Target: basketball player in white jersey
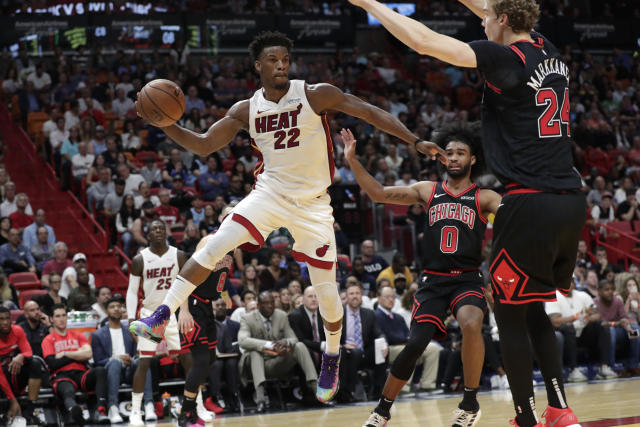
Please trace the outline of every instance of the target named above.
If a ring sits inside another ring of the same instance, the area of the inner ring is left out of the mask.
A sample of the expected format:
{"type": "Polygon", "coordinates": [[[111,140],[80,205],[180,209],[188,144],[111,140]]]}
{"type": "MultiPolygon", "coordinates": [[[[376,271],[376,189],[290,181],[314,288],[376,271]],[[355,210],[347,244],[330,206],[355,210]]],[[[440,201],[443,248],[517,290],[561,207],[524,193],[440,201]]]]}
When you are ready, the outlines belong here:
{"type": "MultiPolygon", "coordinates": [[[[329,84],[308,85],[304,81],[288,79],[292,41],[282,33],[268,32],[258,35],[250,45],[249,50],[263,86],[250,99],[239,101],[230,108],[226,115],[203,134],[194,133],[177,125],[163,128],[164,132],[179,145],[197,154],[206,155],[227,145],[241,129],[248,131],[255,149],[260,152],[262,159],[256,167],[257,178],[254,190],[237,205],[205,247],[197,251],[181,270],[163,303],[151,317],[133,323],[130,331],[142,336],[161,337],[170,317],[196,287],[206,279],[218,261],[228,252],[241,245],[260,247],[271,231],[284,225],[296,240],[291,253],[295,259],[307,263],[311,280],[317,294],[325,329],[326,339],[316,394],[319,401],[330,401],[337,391],[343,309],[336,284],[335,264],[337,255],[330,198],[327,192],[334,173],[333,148],[326,113],[338,111],[358,117],[416,147],[418,151],[446,162],[444,152],[435,144],[420,140],[392,115],[329,84]]],[[[137,103],[138,114],[144,117],[137,103]]]]}
{"type": "MultiPolygon", "coordinates": [[[[185,253],[166,243],[167,233],[166,224],[161,220],[154,220],[150,225],[147,237],[150,245],[133,258],[126,299],[127,312],[130,326],[136,318],[149,316],[163,301],[180,268],[185,264],[187,257],[185,253]]],[[[132,405],[130,417],[130,426],[143,426],[141,405],[147,372],[150,366],[151,358],[155,356],[158,342],[142,337],[137,337],[137,349],[140,359],[134,375],[132,390],[132,405]]],[[[172,314],[165,336],[170,354],[177,354],[180,350],[180,339],[176,317],[172,314]]],[[[153,405],[148,402],[145,409],[145,418],[147,423],[156,420],[153,405]]],[[[190,354],[179,356],[186,373],[190,367],[190,354]]]]}

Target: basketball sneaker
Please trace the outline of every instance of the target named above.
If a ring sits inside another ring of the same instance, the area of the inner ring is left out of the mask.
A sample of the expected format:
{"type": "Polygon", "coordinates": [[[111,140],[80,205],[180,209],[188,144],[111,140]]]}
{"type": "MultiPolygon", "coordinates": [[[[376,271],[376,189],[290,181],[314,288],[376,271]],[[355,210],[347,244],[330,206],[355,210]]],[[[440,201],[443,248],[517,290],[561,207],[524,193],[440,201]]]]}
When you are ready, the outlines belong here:
{"type": "Polygon", "coordinates": [[[453,427],[472,427],[476,425],[481,417],[482,412],[479,408],[477,411],[466,411],[457,407],[453,412],[453,416],[451,422],[453,427]]]}
{"type": "Polygon", "coordinates": [[[143,421],[142,416],[143,414],[141,410],[132,410],[129,416],[129,427],[144,427],[145,425],[143,421]]]}
{"type": "Polygon", "coordinates": [[[364,427],[385,427],[389,419],[386,418],[374,411],[373,411],[363,426],[364,427]]]}
{"type": "Polygon", "coordinates": [[[195,411],[186,412],[182,411],[178,417],[178,423],[177,423],[179,427],[201,427],[205,425],[204,421],[200,419],[195,411]]]}
{"type": "Polygon", "coordinates": [[[338,390],[340,353],[336,355],[330,355],[324,352],[322,358],[321,369],[317,384],[316,393],[316,398],[321,402],[325,403],[331,400],[335,395],[338,390]]]}
{"type": "Polygon", "coordinates": [[[549,406],[548,405],[546,409],[541,416],[545,419],[544,427],[581,427],[576,416],[570,408],[559,409],[549,406]]]}
{"type": "Polygon", "coordinates": [[[165,329],[168,324],[171,315],[169,307],[163,304],[159,306],[150,317],[137,320],[131,323],[129,327],[130,332],[137,336],[143,337],[157,343],[160,343],[163,337],[165,329]]]}
{"type": "Polygon", "coordinates": [[[202,396],[202,392],[199,391],[196,398],[196,412],[199,418],[206,423],[214,422],[215,417],[215,413],[207,410],[203,402],[202,396]]]}

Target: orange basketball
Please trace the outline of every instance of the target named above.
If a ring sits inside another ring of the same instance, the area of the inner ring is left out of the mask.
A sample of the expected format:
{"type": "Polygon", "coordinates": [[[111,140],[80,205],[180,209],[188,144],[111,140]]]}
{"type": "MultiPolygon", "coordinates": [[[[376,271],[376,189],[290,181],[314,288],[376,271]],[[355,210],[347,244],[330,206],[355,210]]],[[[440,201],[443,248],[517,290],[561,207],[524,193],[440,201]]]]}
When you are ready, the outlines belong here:
{"type": "Polygon", "coordinates": [[[181,118],[185,111],[186,104],[184,95],[180,87],[170,80],[162,79],[156,79],[146,84],[140,92],[138,99],[142,116],[148,120],[153,125],[159,127],[166,127],[172,125],[181,118]]]}

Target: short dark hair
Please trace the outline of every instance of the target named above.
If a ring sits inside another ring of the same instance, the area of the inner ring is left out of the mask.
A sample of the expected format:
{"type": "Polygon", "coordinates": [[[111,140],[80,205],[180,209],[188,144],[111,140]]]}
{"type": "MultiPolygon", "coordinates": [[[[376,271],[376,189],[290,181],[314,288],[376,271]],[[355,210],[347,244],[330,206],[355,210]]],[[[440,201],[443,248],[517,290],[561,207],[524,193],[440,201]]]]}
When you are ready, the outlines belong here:
{"type": "Polygon", "coordinates": [[[443,149],[446,149],[447,144],[453,141],[458,141],[468,146],[470,150],[470,154],[476,157],[476,162],[471,169],[471,178],[473,179],[482,173],[484,169],[484,159],[481,144],[481,126],[479,121],[467,124],[462,124],[458,123],[447,125],[435,130],[431,139],[443,149]]]}
{"type": "Polygon", "coordinates": [[[607,279],[603,279],[599,281],[598,286],[598,290],[604,289],[605,286],[610,285],[615,287],[613,281],[607,279]]]}
{"type": "Polygon", "coordinates": [[[3,306],[0,306],[0,314],[2,313],[6,313],[10,315],[10,311],[7,307],[3,306]]]}
{"type": "Polygon", "coordinates": [[[121,178],[116,178],[114,181],[114,185],[120,185],[125,186],[126,184],[125,180],[121,178]]]}
{"type": "Polygon", "coordinates": [[[113,296],[107,301],[106,306],[108,308],[110,304],[116,302],[122,305],[122,299],[118,297],[114,296],[113,296]]]}
{"type": "Polygon", "coordinates": [[[255,297],[257,297],[257,296],[256,292],[250,289],[247,289],[242,292],[240,296],[242,301],[243,300],[244,300],[245,295],[250,294],[251,294],[255,297]]]}
{"type": "Polygon", "coordinates": [[[65,304],[61,303],[55,303],[51,308],[51,316],[53,316],[56,310],[61,309],[65,310],[65,314],[67,312],[67,308],[65,304]]]}
{"type": "Polygon", "coordinates": [[[265,31],[256,36],[253,41],[249,45],[249,52],[251,57],[254,61],[258,60],[263,50],[268,47],[275,46],[284,46],[290,53],[293,47],[293,41],[284,34],[276,31],[265,31]]]}
{"type": "Polygon", "coordinates": [[[100,286],[96,289],[96,295],[98,295],[99,294],[101,290],[105,288],[110,290],[111,293],[111,288],[107,285],[102,285],[100,286]]]}

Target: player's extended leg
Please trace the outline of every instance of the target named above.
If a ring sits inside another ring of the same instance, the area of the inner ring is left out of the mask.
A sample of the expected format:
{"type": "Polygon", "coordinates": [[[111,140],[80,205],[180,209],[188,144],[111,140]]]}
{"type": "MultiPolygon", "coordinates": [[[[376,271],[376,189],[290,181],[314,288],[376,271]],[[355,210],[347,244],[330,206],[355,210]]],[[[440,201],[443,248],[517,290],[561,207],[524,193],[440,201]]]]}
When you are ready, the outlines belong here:
{"type": "Polygon", "coordinates": [[[131,408],[130,421],[129,425],[133,427],[138,426],[144,426],[144,422],[142,420],[142,403],[143,395],[147,379],[147,375],[151,362],[152,357],[140,357],[133,377],[132,388],[132,404],[131,408]]]}
{"type": "Polygon", "coordinates": [[[193,291],[200,284],[207,278],[217,262],[225,256],[228,252],[253,239],[246,227],[228,217],[223,223],[218,231],[207,240],[205,245],[194,253],[192,257],[183,266],[168,292],[163,302],[150,317],[137,320],[130,325],[130,331],[137,336],[141,336],[156,342],[160,342],[170,317],[174,313],[193,291]]]}
{"type": "MultiPolygon", "coordinates": [[[[210,367],[210,354],[208,348],[203,345],[194,345],[191,349],[190,357],[192,361],[190,368],[187,372],[185,380],[184,396],[181,413],[177,423],[181,427],[188,427],[192,425],[197,425],[198,421],[198,415],[196,409],[196,399],[200,386],[205,380],[210,367]]],[[[202,420],[206,422],[213,420],[202,420]]]]}
{"type": "Polygon", "coordinates": [[[379,403],[363,426],[364,427],[380,427],[385,425],[390,418],[390,410],[393,403],[402,388],[410,378],[414,370],[416,362],[422,355],[435,333],[435,324],[426,322],[422,323],[415,322],[412,325],[409,338],[404,348],[397,357],[393,363],[386,381],[384,387],[379,403]]]}
{"type": "Polygon", "coordinates": [[[310,278],[318,297],[319,309],[324,325],[326,340],[326,347],[323,355],[321,368],[316,390],[316,396],[319,401],[326,402],[332,399],[338,391],[339,365],[340,359],[340,343],[342,327],[343,308],[336,283],[336,272],[335,263],[331,269],[325,269],[308,265],[310,278]]]}

